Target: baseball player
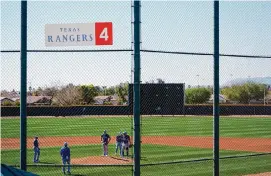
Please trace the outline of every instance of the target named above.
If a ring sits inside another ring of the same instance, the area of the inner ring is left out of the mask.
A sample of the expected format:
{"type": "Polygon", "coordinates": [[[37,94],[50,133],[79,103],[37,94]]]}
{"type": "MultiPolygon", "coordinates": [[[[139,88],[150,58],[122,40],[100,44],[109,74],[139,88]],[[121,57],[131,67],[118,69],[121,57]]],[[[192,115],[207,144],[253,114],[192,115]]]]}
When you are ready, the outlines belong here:
{"type": "Polygon", "coordinates": [[[108,135],[105,129],[104,132],[101,136],[101,140],[103,148],[103,156],[108,156],[108,143],[110,142],[111,138],[109,134],[108,135]]]}
{"type": "Polygon", "coordinates": [[[71,174],[70,171],[70,148],[68,146],[67,142],[65,142],[63,147],[61,148],[60,153],[60,154],[62,158],[63,167],[62,170],[65,175],[66,173],[65,174],[66,170],[65,168],[67,163],[68,167],[67,173],[70,174],[71,174]]]}
{"type": "Polygon", "coordinates": [[[119,148],[120,154],[121,156],[121,151],[122,151],[121,147],[122,141],[122,132],[118,132],[120,133],[116,136],[116,147],[115,156],[117,153],[119,148]]]}
{"type": "Polygon", "coordinates": [[[122,158],[124,156],[124,152],[126,149],[126,156],[129,156],[129,149],[130,141],[130,137],[127,133],[126,130],[123,134],[122,143],[122,158]]]}
{"type": "Polygon", "coordinates": [[[35,135],[33,145],[34,153],[34,157],[33,161],[34,163],[38,163],[39,161],[40,151],[38,137],[36,136],[35,135]]]}

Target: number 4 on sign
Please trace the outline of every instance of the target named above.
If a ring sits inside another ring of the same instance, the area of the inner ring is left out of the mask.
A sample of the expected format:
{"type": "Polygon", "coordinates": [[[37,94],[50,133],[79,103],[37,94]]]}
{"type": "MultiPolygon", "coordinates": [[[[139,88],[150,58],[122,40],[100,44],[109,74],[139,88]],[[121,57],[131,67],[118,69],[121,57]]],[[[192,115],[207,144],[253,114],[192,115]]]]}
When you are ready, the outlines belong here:
{"type": "Polygon", "coordinates": [[[104,28],[100,35],[100,38],[104,38],[105,40],[106,41],[107,41],[109,37],[108,36],[107,28],[104,28]]]}
{"type": "Polygon", "coordinates": [[[99,22],[95,23],[95,45],[112,45],[113,43],[113,36],[112,23],[110,22],[99,22]]]}

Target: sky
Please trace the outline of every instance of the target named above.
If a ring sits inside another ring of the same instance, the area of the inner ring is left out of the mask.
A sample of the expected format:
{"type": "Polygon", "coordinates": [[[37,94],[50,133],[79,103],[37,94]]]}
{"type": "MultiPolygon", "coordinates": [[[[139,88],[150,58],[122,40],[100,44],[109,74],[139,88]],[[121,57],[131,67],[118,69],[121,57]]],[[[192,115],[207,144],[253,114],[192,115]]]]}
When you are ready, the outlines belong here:
{"type": "MultiPolygon", "coordinates": [[[[130,1],[81,1],[77,2],[71,1],[28,1],[28,50],[65,49],[131,49],[132,35],[131,21],[132,15],[130,1]],[[113,22],[113,46],[85,46],[45,47],[45,24],[74,23],[91,23],[105,21],[113,22]]],[[[153,50],[213,53],[213,1],[143,1],[141,11],[141,48],[153,50]]],[[[127,81],[131,82],[132,57],[131,52],[105,52],[103,53],[28,53],[27,81],[28,85],[34,88],[72,83],[76,85],[81,84],[91,84],[103,86],[111,86],[127,81]]],[[[254,1],[239,2],[229,1],[221,1],[220,6],[220,54],[271,55],[271,1],[258,2],[254,1]]],[[[160,77],[168,83],[184,83],[188,85],[213,85],[213,56],[205,56],[176,55],[168,54],[141,53],[141,79],[143,83],[160,77]]],[[[271,76],[271,59],[241,58],[220,57],[220,85],[234,78],[262,77],[271,76]]],[[[20,1],[1,1],[1,50],[20,50],[20,1]]],[[[1,53],[1,90],[20,90],[20,53],[1,53]]]]}

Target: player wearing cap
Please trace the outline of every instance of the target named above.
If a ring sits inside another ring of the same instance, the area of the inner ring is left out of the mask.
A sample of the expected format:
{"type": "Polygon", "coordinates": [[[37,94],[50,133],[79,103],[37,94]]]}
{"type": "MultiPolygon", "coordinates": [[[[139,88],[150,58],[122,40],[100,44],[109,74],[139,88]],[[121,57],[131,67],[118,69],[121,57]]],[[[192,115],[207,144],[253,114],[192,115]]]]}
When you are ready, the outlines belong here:
{"type": "Polygon", "coordinates": [[[120,133],[116,136],[116,145],[115,156],[117,153],[119,148],[120,154],[121,156],[121,150],[122,136],[122,132],[118,132],[120,133]]]}
{"type": "Polygon", "coordinates": [[[129,146],[131,142],[130,141],[130,137],[127,133],[126,130],[123,134],[122,143],[122,158],[124,155],[124,151],[126,151],[126,156],[129,156],[129,146]]]}
{"type": "Polygon", "coordinates": [[[62,158],[63,166],[62,170],[65,175],[66,170],[65,169],[67,163],[68,167],[67,173],[70,174],[70,148],[68,146],[67,142],[65,142],[63,147],[61,148],[60,153],[60,154],[62,158]]]}
{"type": "Polygon", "coordinates": [[[101,140],[103,149],[103,156],[108,156],[108,143],[110,142],[111,138],[109,134],[108,135],[105,129],[104,132],[101,136],[101,140]]]}
{"type": "Polygon", "coordinates": [[[35,163],[39,162],[40,150],[39,145],[38,136],[35,136],[33,144],[34,153],[34,157],[33,162],[35,163]]]}

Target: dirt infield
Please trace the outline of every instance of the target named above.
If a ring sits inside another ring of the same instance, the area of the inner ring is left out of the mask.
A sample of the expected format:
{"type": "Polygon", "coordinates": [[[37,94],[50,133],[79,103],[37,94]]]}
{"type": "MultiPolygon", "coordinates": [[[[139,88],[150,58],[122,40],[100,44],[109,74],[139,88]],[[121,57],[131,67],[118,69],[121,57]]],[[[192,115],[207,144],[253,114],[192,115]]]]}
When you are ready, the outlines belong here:
{"type": "MultiPolygon", "coordinates": [[[[172,146],[183,146],[187,147],[208,148],[213,148],[213,137],[202,137],[180,136],[142,136],[142,144],[152,144],[172,146]]],[[[225,150],[247,151],[256,152],[271,152],[271,139],[267,138],[232,138],[220,137],[220,149],[225,150]]],[[[62,146],[64,142],[68,142],[70,146],[71,145],[81,145],[96,144],[100,144],[100,136],[81,136],[79,137],[74,136],[70,137],[40,137],[39,142],[41,147],[49,147],[62,146]]],[[[1,150],[12,149],[19,149],[20,143],[19,138],[1,138],[1,150]]],[[[33,138],[27,138],[27,147],[32,149],[33,138]]],[[[113,136],[112,141],[115,141],[115,138],[113,136]]]]}
{"type": "Polygon", "coordinates": [[[107,156],[88,156],[90,157],[76,158],[72,159],[71,162],[73,164],[99,164],[103,165],[122,164],[127,164],[132,163],[132,161],[131,159],[123,158],[123,159],[119,157],[107,156]]]}
{"type": "Polygon", "coordinates": [[[244,175],[247,176],[271,176],[271,172],[267,172],[265,173],[260,173],[256,174],[244,175]]]}
{"type": "MultiPolygon", "coordinates": [[[[231,150],[242,151],[261,152],[271,152],[271,139],[267,138],[237,138],[221,137],[220,140],[220,149],[223,150],[231,150]]],[[[199,148],[213,148],[213,137],[177,137],[179,136],[173,137],[174,136],[166,137],[160,137],[162,136],[157,137],[153,136],[155,137],[145,137],[145,141],[143,136],[143,143],[147,143],[163,145],[176,146],[198,147],[199,148]]]]}

